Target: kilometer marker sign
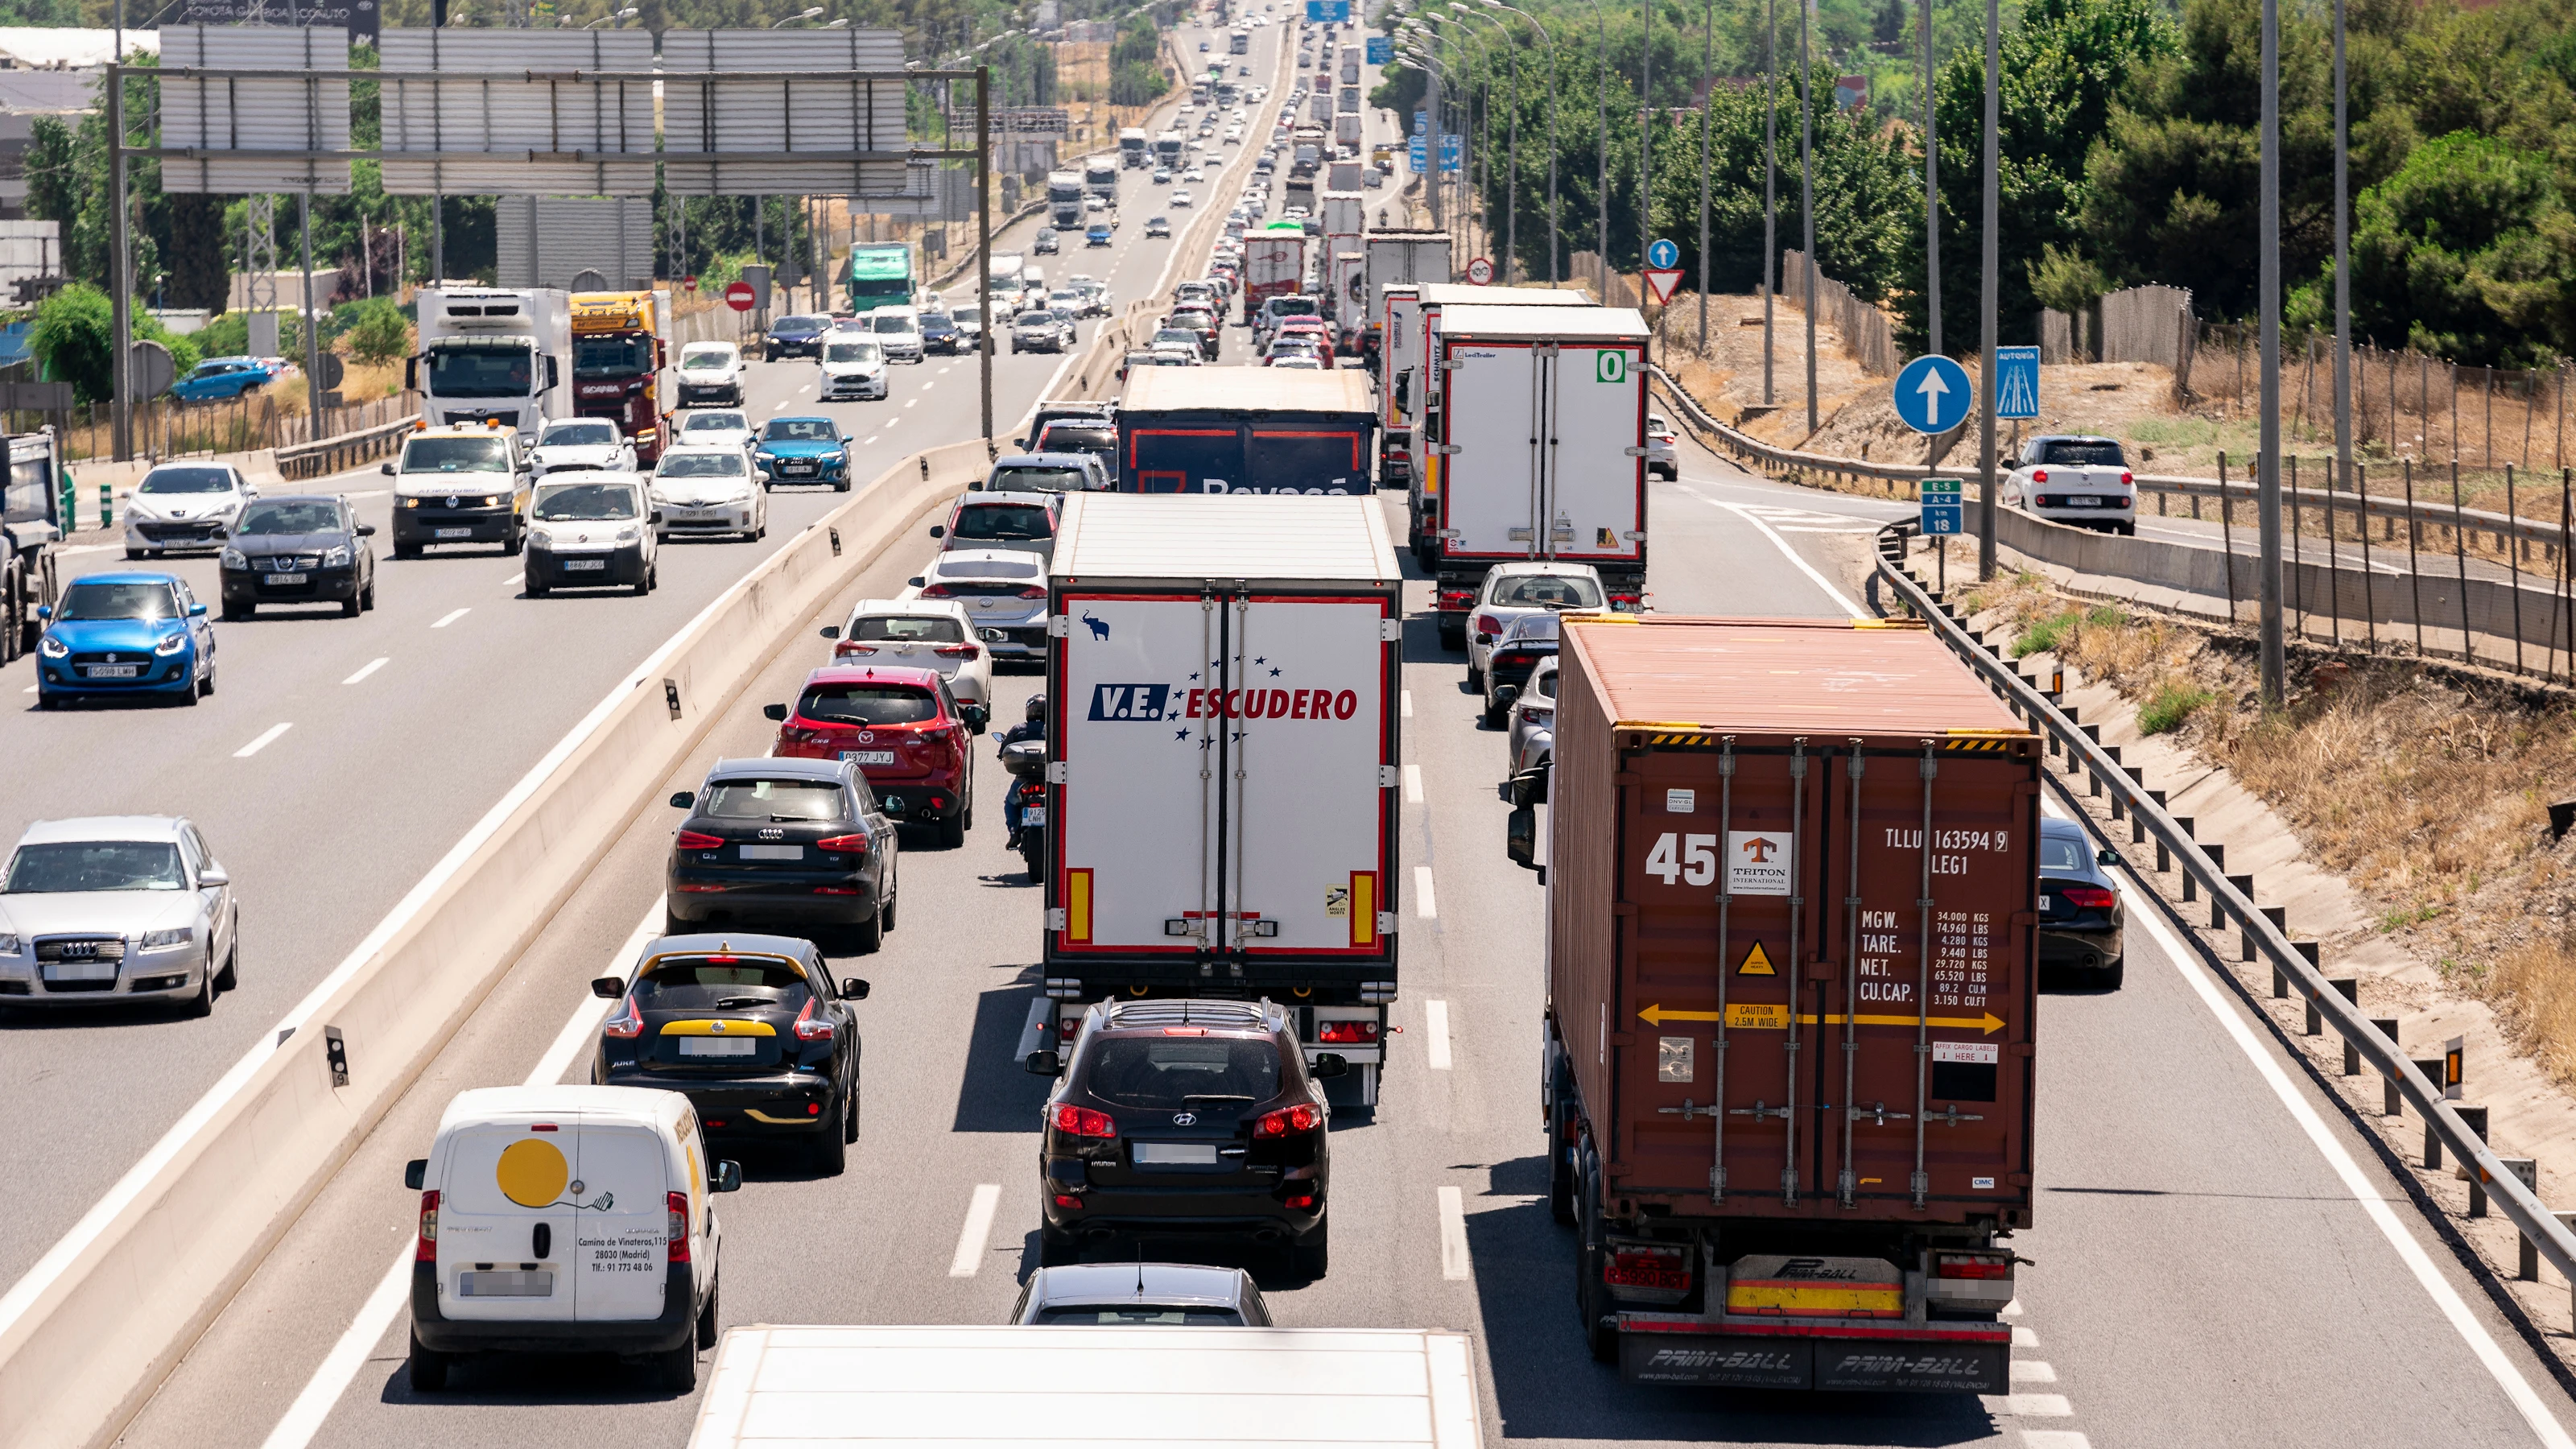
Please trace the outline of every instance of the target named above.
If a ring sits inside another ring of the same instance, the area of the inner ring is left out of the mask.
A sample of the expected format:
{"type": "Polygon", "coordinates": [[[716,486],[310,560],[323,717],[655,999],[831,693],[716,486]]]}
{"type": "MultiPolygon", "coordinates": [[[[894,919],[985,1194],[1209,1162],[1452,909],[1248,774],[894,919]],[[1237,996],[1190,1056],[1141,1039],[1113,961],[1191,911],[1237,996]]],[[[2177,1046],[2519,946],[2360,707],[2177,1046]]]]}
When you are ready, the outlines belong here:
{"type": "MultiPolygon", "coordinates": [[[[1989,1035],[2008,1024],[1990,1012],[1978,1018],[1933,1016],[1926,1019],[1910,1015],[1845,1015],[1802,1013],[1796,1018],[1800,1024],[1840,1024],[1912,1026],[1921,1021],[1933,1027],[1971,1029],[1989,1035]]],[[[1737,1005],[1730,1014],[1729,1026],[1785,1029],[1786,1017],[1775,1007],[1737,1005]]],[[[1668,1010],[1657,1004],[1641,1009],[1638,1017],[1656,1026],[1669,1021],[1719,1021],[1720,1014],[1713,1011],[1668,1010]]]]}

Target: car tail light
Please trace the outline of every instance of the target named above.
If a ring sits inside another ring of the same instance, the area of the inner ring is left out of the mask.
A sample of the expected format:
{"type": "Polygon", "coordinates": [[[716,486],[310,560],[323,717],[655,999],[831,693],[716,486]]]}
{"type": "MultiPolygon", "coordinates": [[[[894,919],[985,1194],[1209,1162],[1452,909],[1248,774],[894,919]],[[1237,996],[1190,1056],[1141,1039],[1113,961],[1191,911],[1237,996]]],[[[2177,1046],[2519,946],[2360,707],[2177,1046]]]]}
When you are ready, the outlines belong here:
{"type": "Polygon", "coordinates": [[[863,833],[854,833],[824,839],[816,843],[816,848],[827,853],[864,854],[869,848],[867,835],[863,833]]]}
{"type": "Polygon", "coordinates": [[[1534,726],[1542,722],[1545,711],[1539,707],[1533,706],[1525,706],[1518,711],[1521,722],[1526,725],[1534,726]]]}
{"type": "Polygon", "coordinates": [[[2080,908],[2105,909],[2111,908],[2116,902],[2116,895],[2109,889],[2092,886],[2069,886],[2055,892],[2070,904],[2080,908]]]}
{"type": "Polygon", "coordinates": [[[1478,632],[1499,636],[1503,631],[1503,626],[1497,617],[1489,614],[1480,614],[1476,618],[1474,628],[1478,632]]]}
{"type": "Polygon", "coordinates": [[[937,646],[935,652],[939,657],[948,658],[973,659],[980,653],[978,646],[972,643],[937,646]]]}
{"type": "Polygon", "coordinates": [[[682,849],[699,850],[720,849],[726,842],[723,837],[698,831],[683,829],[677,833],[677,846],[682,849]]]}
{"type": "Polygon", "coordinates": [[[1094,1138],[1113,1138],[1117,1135],[1114,1121],[1108,1114],[1068,1103],[1056,1105],[1051,1121],[1057,1130],[1077,1137],[1094,1138]]]}
{"type": "Polygon", "coordinates": [[[843,641],[835,648],[835,658],[871,656],[878,652],[875,645],[843,641]]]}
{"type": "Polygon", "coordinates": [[[2133,474],[2125,469],[2120,476],[2119,482],[2125,487],[2133,485],[2133,474]]]}
{"type": "Polygon", "coordinates": [[[1987,1255],[1943,1252],[1934,1254],[1934,1277],[1949,1279],[1999,1280],[2012,1278],[2012,1259],[2006,1254],[1987,1255]]]}
{"type": "Polygon", "coordinates": [[[1322,1110],[1311,1103],[1301,1103],[1265,1114],[1255,1121],[1253,1134],[1254,1138],[1276,1138],[1315,1130],[1322,1123],[1322,1110]]]}
{"type": "Polygon", "coordinates": [[[1047,589],[1039,586],[1026,586],[1018,590],[1016,596],[1023,599],[1040,600],[1047,597],[1047,589]]]}
{"type": "Polygon", "coordinates": [[[1604,1259],[1603,1280],[1609,1286],[1685,1292],[1690,1288],[1691,1272],[1687,1256],[1681,1246],[1638,1243],[1615,1243],[1604,1259]]]}
{"type": "Polygon", "coordinates": [[[799,1041],[818,1042],[831,1040],[835,1033],[835,1023],[827,1018],[816,1018],[818,1000],[811,995],[793,1023],[793,1033],[799,1041]]]}
{"type": "Polygon", "coordinates": [[[668,1240],[668,1264],[688,1264],[691,1260],[689,1234],[690,1203],[688,1194],[679,1190],[666,1193],[668,1240]]]}
{"type": "Polygon", "coordinates": [[[439,1210],[441,1195],[440,1190],[424,1190],[421,1195],[418,1219],[415,1262],[435,1262],[439,1210]]]}
{"type": "Polygon", "coordinates": [[[602,1025],[603,1036],[629,1041],[641,1035],[644,1023],[631,991],[621,1002],[619,1008],[602,1025]]]}
{"type": "Polygon", "coordinates": [[[948,599],[956,596],[949,586],[943,583],[933,583],[927,585],[920,590],[917,597],[931,599],[948,599]]]}
{"type": "Polygon", "coordinates": [[[1320,1044],[1369,1044],[1378,1041],[1380,1029],[1378,1022],[1363,1020],[1343,1020],[1318,1023],[1318,1040],[1320,1044]]]}
{"type": "Polygon", "coordinates": [[[2033,477],[2033,483],[2044,484],[2049,480],[2045,469],[2034,470],[2033,477]]]}
{"type": "Polygon", "coordinates": [[[1059,1208],[1066,1209],[1079,1209],[1083,1206],[1082,1199],[1078,1196],[1063,1194],[1056,1194],[1053,1199],[1054,1205],[1059,1208]]]}
{"type": "Polygon", "coordinates": [[[1317,1199],[1312,1192],[1303,1192],[1286,1196],[1283,1200],[1283,1205],[1295,1209],[1311,1208],[1317,1199]]]}

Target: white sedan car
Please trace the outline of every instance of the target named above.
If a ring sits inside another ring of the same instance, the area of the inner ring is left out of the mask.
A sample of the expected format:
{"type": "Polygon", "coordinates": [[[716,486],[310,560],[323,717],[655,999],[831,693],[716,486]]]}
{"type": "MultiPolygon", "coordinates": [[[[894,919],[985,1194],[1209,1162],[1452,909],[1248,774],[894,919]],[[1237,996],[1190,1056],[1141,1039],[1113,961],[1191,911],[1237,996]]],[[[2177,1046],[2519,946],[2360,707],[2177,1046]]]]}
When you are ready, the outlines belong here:
{"type": "Polygon", "coordinates": [[[678,446],[664,452],[652,476],[649,491],[654,508],[662,515],[658,530],[662,541],[680,534],[732,533],[752,542],[766,535],[766,491],[741,450],[720,443],[701,446],[678,446]]]}
{"type": "Polygon", "coordinates": [[[259,493],[236,467],[220,463],[165,464],[152,469],[126,497],[124,545],[127,558],[136,559],[184,548],[218,550],[225,544],[245,505],[259,493]]]}
{"type": "Polygon", "coordinates": [[[238,906],[227,872],[214,858],[195,826],[184,818],[133,816],[35,822],[22,836],[0,877],[0,999],[19,1007],[175,1001],[192,1017],[210,1014],[215,994],[236,986],[238,906]]]}
{"type": "Polygon", "coordinates": [[[681,349],[678,365],[678,402],[682,407],[698,403],[715,403],[739,407],[745,400],[742,381],[743,358],[739,346],[728,341],[691,342],[681,349]]]}
{"type": "Polygon", "coordinates": [[[754,430],[743,411],[729,410],[690,411],[682,416],[673,439],[673,447],[698,447],[722,444],[736,447],[748,455],[755,442],[754,430]]]}
{"type": "Polygon", "coordinates": [[[976,640],[975,626],[965,604],[956,600],[915,599],[863,599],[854,606],[844,626],[823,628],[823,637],[836,640],[833,663],[887,664],[904,667],[935,668],[948,680],[953,694],[963,703],[990,704],[991,694],[991,657],[976,640]]]}
{"type": "Polygon", "coordinates": [[[546,423],[529,455],[530,470],[539,475],[570,470],[634,471],[637,464],[635,451],[614,420],[594,418],[557,419],[546,423]]]}

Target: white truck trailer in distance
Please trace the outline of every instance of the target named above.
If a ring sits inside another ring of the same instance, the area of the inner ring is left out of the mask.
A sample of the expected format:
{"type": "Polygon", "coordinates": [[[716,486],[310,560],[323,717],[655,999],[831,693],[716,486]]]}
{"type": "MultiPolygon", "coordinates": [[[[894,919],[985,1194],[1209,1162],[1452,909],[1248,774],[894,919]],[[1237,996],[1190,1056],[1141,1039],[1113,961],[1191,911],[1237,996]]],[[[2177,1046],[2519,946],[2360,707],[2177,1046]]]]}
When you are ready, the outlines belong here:
{"type": "Polygon", "coordinates": [[[572,415],[569,293],[554,289],[424,288],[418,299],[420,353],[411,360],[405,387],[421,392],[421,416],[432,425],[482,425],[495,420],[518,431],[524,445],[532,445],[544,420],[572,415]]]}

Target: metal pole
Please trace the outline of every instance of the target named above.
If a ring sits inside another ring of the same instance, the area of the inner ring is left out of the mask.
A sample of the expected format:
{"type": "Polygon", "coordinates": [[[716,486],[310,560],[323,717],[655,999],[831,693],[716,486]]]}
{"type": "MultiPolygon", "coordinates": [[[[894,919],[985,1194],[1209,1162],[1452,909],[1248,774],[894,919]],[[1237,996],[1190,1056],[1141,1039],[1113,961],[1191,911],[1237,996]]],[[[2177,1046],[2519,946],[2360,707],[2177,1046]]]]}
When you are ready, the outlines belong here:
{"type": "Polygon", "coordinates": [[[319,363],[320,349],[315,305],[310,214],[313,204],[313,193],[308,189],[301,199],[299,210],[302,280],[302,309],[301,330],[303,334],[308,396],[309,436],[317,442],[323,435],[324,401],[325,395],[319,363]]]}
{"type": "Polygon", "coordinates": [[[1651,26],[1654,0],[1641,0],[1642,37],[1639,122],[1640,128],[1640,166],[1638,235],[1641,272],[1644,264],[1644,253],[1655,235],[1652,217],[1653,201],[1651,186],[1653,100],[1651,82],[1652,42],[1651,26]]]}
{"type": "Polygon", "coordinates": [[[1607,91],[1610,75],[1607,53],[1606,20],[1596,1],[1598,79],[1596,89],[1599,129],[1597,148],[1596,200],[1597,204],[1596,238],[1599,274],[1596,279],[1600,301],[1606,304],[1610,301],[1608,285],[1610,240],[1608,231],[1609,203],[1607,184],[1607,156],[1609,141],[1607,110],[1607,91]]]}
{"type": "Polygon", "coordinates": [[[1704,15],[1702,181],[1699,209],[1698,323],[1700,352],[1705,356],[1708,348],[1708,298],[1711,209],[1711,160],[1714,74],[1713,70],[1714,0],[1704,0],[1704,15]]]}
{"type": "Polygon", "coordinates": [[[1427,174],[1425,192],[1429,205],[1432,229],[1445,230],[1442,201],[1443,173],[1441,168],[1442,133],[1445,128],[1442,116],[1441,69],[1426,56],[1425,72],[1427,84],[1424,112],[1428,133],[1425,138],[1427,174]]]}
{"type": "Polygon", "coordinates": [[[990,449],[994,433],[993,400],[993,338],[999,320],[989,296],[992,197],[991,193],[992,148],[989,65],[978,64],[976,78],[978,160],[977,255],[976,274],[984,324],[979,330],[979,359],[981,402],[981,432],[990,449]]]}
{"type": "Polygon", "coordinates": [[[1811,436],[1819,429],[1816,299],[1817,264],[1813,210],[1812,145],[1812,66],[1809,47],[1809,11],[1812,0],[1799,0],[1799,55],[1802,71],[1797,85],[1801,112],[1800,150],[1803,265],[1804,272],[1802,296],[1805,315],[1806,433],[1811,436]]]}
{"type": "Polygon", "coordinates": [[[1521,107],[1517,77],[1517,48],[1507,30],[1504,35],[1510,79],[1511,115],[1507,138],[1506,239],[1501,279],[1506,286],[1512,285],[1517,249],[1517,125],[1521,107]]]}
{"type": "MultiPolygon", "coordinates": [[[[2334,238],[2335,314],[2335,351],[2333,379],[2336,445],[2336,487],[2355,488],[2352,372],[2351,368],[2348,160],[2348,108],[2346,50],[2346,0],[2335,0],[2333,17],[2335,154],[2334,158],[2335,233],[2334,238]]],[[[2365,540],[2369,526],[2366,500],[2358,513],[2365,540]]]]}
{"type": "Polygon", "coordinates": [[[1775,404],[1774,343],[1774,297],[1779,264],[1776,245],[1776,120],[1777,116],[1776,33],[1776,0],[1766,0],[1764,62],[1766,94],[1764,247],[1761,283],[1763,310],[1762,371],[1762,400],[1766,406],[1775,404]]]}
{"type": "Polygon", "coordinates": [[[1937,173],[1937,120],[1934,99],[1934,60],[1931,0],[1921,0],[1924,73],[1924,177],[1926,204],[1926,301],[1928,332],[1927,355],[1942,355],[1942,333],[1939,246],[1939,207],[1937,173]]]}
{"type": "MultiPolygon", "coordinates": [[[[2262,0],[2260,58],[2260,193],[2258,306],[2260,343],[2257,496],[2260,547],[2259,604],[2260,697],[2265,708],[2279,708],[2285,699],[2285,662],[2282,630],[2279,329],[2280,325],[2280,224],[2279,31],[2278,0],[2262,0]]],[[[1994,184],[1989,159],[1989,196],[1994,184]]]]}
{"type": "Polygon", "coordinates": [[[123,6],[119,0],[117,15],[117,57],[107,67],[109,137],[111,180],[110,290],[112,319],[112,402],[111,415],[112,449],[116,462],[132,458],[132,304],[126,156],[122,52],[123,6]]]}
{"type": "Polygon", "coordinates": [[[1998,344],[1999,259],[1998,250],[1999,214],[1999,21],[1997,0],[1987,0],[1986,14],[1981,217],[1981,271],[1980,504],[1979,578],[1992,579],[1996,568],[1996,472],[1995,351],[1998,344]]]}

